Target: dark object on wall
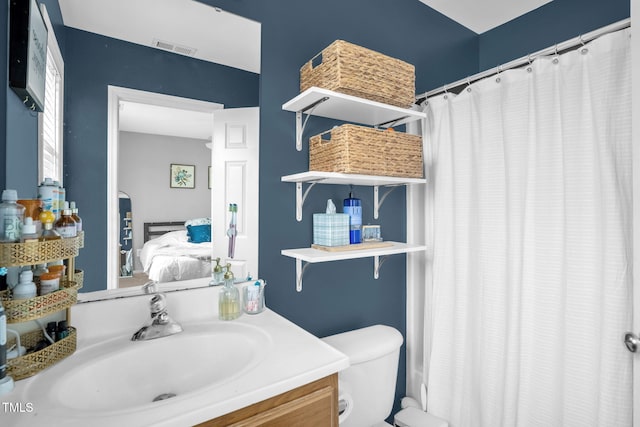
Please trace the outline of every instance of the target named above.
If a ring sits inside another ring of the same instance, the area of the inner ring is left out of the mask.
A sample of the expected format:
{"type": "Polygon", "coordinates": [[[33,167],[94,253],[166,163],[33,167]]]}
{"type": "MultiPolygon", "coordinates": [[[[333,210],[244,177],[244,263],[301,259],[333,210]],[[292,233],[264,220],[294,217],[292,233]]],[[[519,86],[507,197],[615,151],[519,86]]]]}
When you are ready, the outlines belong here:
{"type": "Polygon", "coordinates": [[[36,0],[11,0],[10,7],[9,73],[9,85],[28,108],[40,112],[44,110],[45,88],[47,45],[47,30],[36,0]]]}

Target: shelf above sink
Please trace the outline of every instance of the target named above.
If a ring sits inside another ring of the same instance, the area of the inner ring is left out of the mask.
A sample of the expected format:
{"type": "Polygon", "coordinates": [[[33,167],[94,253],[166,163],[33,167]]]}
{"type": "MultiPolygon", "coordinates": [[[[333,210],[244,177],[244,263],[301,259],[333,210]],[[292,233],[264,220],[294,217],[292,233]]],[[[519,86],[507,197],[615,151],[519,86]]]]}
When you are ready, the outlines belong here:
{"type": "Polygon", "coordinates": [[[283,105],[282,110],[296,112],[296,149],[301,152],[302,146],[302,135],[306,121],[302,123],[302,115],[304,114],[373,126],[380,127],[387,127],[396,126],[419,120],[426,119],[426,113],[394,106],[316,87],[311,87],[283,105]]]}
{"type": "Polygon", "coordinates": [[[426,179],[420,178],[389,177],[385,176],[377,176],[316,171],[310,171],[280,177],[282,182],[292,182],[296,184],[296,217],[297,221],[302,221],[302,207],[309,191],[315,184],[327,184],[372,186],[374,191],[374,219],[377,219],[379,215],[379,209],[387,195],[396,187],[401,185],[422,184],[426,183],[426,179]],[[379,186],[387,187],[391,187],[381,198],[379,195],[379,186]],[[309,183],[310,185],[303,194],[303,183],[309,183]]]}
{"type": "Polygon", "coordinates": [[[296,289],[299,293],[302,289],[302,278],[305,270],[308,264],[371,257],[374,257],[374,278],[379,278],[379,269],[383,261],[379,258],[390,255],[422,251],[426,250],[426,245],[418,245],[399,242],[388,242],[392,244],[386,247],[356,250],[352,250],[332,252],[311,248],[287,249],[280,251],[282,255],[296,259],[296,289]],[[303,265],[303,261],[307,263],[303,265]]]}

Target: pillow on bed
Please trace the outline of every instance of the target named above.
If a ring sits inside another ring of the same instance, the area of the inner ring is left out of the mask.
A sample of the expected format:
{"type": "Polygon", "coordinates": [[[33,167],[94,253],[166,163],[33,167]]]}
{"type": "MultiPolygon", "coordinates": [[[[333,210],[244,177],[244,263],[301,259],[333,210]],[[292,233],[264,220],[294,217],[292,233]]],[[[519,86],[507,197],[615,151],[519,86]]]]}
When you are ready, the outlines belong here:
{"type": "Polygon", "coordinates": [[[211,242],[211,224],[203,224],[201,225],[187,225],[186,228],[187,228],[188,242],[195,243],[211,242]]]}
{"type": "Polygon", "coordinates": [[[190,219],[185,222],[185,227],[187,227],[190,225],[195,226],[202,225],[211,224],[211,219],[207,217],[202,217],[204,218],[198,218],[190,219]]]}

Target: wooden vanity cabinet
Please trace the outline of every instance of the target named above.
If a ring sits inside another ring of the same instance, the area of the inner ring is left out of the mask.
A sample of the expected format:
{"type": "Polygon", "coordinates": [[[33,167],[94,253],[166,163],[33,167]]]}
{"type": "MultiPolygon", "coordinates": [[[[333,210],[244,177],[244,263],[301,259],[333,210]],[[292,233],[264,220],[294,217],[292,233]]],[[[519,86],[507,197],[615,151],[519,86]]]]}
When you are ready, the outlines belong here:
{"type": "Polygon", "coordinates": [[[317,427],[338,427],[338,375],[337,373],[324,378],[222,416],[197,425],[203,427],[290,427],[294,426],[317,427]]]}

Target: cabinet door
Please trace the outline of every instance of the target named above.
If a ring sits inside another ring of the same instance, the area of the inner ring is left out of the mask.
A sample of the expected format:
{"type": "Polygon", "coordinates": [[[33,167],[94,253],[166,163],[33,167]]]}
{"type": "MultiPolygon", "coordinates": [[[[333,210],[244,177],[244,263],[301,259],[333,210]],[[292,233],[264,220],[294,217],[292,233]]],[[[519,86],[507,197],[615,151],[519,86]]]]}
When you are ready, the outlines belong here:
{"type": "Polygon", "coordinates": [[[294,427],[300,426],[309,427],[338,427],[338,377],[337,373],[249,406],[211,420],[198,424],[198,427],[294,427]]]}
{"type": "Polygon", "coordinates": [[[229,427],[289,427],[294,426],[317,427],[337,427],[337,417],[334,412],[335,390],[329,386],[309,394],[256,415],[231,425],[229,427]]]}

